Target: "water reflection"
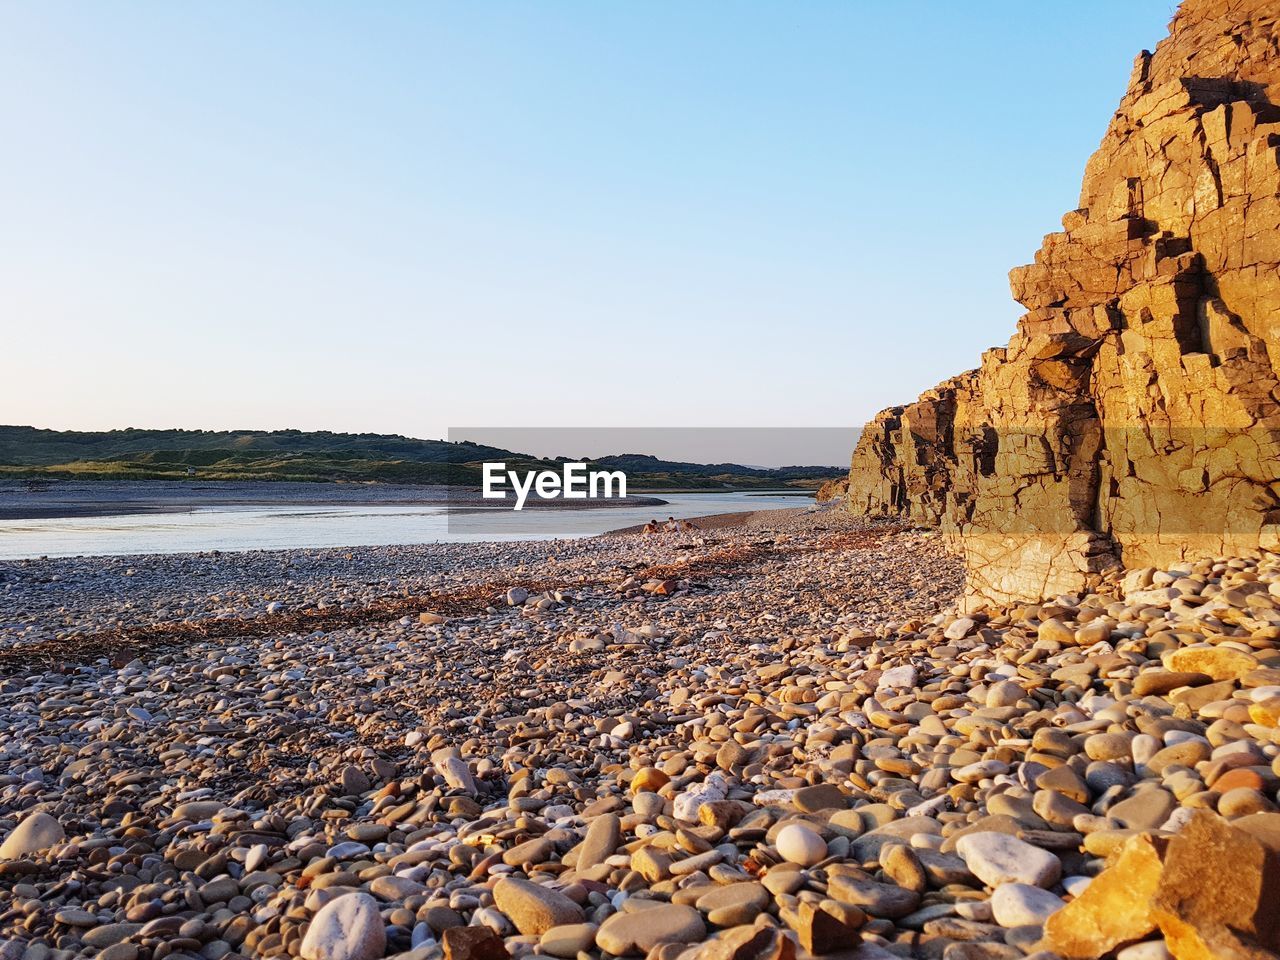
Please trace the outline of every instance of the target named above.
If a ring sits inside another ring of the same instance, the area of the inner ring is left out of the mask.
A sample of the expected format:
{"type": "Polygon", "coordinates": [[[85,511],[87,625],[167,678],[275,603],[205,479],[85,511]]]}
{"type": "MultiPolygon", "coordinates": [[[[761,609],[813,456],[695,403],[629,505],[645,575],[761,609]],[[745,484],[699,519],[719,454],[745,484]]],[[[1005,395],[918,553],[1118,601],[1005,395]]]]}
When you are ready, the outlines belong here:
{"type": "Polygon", "coordinates": [[[812,505],[810,496],[710,493],[706,494],[663,494],[668,505],[568,510],[480,511],[447,515],[442,505],[373,504],[320,506],[211,506],[185,511],[122,516],[0,520],[0,560],[40,556],[113,555],[356,546],[434,542],[463,542],[588,536],[669,516],[686,518],[712,514],[812,505]]]}

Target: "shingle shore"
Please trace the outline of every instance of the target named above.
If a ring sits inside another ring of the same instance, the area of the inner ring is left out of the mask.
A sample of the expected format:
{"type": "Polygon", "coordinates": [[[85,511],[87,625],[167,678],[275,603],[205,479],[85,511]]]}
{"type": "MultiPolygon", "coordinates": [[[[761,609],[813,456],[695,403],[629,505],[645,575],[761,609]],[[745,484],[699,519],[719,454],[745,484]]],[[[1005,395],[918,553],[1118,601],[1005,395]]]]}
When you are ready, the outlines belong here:
{"type": "Polygon", "coordinates": [[[0,957],[202,958],[289,956],[328,960],[384,957],[637,956],[715,960],[817,956],[966,958],[1270,956],[1278,922],[1267,914],[1280,840],[1276,719],[1280,719],[1280,560],[1216,559],[1163,571],[1134,571],[1101,592],[960,617],[950,612],[964,575],[934,534],[825,514],[774,512],[742,528],[694,536],[4,564],[6,646],[69,652],[49,670],[9,661],[0,690],[0,957]],[[165,643],[135,643],[129,661],[78,660],[84,637],[177,623],[165,643]],[[447,606],[378,619],[429,596],[447,606]]]}

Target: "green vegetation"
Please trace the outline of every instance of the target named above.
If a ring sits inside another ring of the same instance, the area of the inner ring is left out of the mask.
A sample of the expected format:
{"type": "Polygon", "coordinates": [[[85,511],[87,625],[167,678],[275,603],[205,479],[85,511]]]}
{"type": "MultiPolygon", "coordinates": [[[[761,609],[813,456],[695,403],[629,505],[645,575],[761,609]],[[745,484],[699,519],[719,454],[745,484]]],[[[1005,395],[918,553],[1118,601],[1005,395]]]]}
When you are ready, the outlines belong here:
{"type": "MultiPolygon", "coordinates": [[[[121,430],[102,432],[51,431],[21,426],[0,426],[0,479],[154,480],[255,481],[357,482],[480,486],[482,462],[504,460],[512,470],[557,469],[560,460],[545,460],[494,447],[390,435],[284,431],[121,430]]],[[[809,490],[841,472],[839,468],[823,466],[764,469],[731,464],[697,464],[662,460],[646,455],[627,454],[600,458],[592,466],[626,471],[630,490],[655,491],[799,488],[809,490]]]]}

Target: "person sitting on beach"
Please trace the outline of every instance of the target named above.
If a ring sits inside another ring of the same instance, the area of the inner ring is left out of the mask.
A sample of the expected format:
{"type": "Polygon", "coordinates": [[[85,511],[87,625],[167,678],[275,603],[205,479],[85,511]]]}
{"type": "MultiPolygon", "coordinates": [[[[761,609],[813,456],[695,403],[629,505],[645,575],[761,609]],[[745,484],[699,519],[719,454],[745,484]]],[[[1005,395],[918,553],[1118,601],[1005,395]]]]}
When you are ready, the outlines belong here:
{"type": "Polygon", "coordinates": [[[691,520],[681,521],[680,529],[686,532],[697,532],[699,529],[695,523],[691,520]]]}
{"type": "Polygon", "coordinates": [[[655,520],[651,520],[644,525],[642,529],[642,536],[649,536],[658,533],[660,528],[658,522],[655,520]]]}
{"type": "Polygon", "coordinates": [[[669,516],[667,521],[663,527],[664,531],[672,533],[679,532],[680,526],[673,516],[669,516]]]}

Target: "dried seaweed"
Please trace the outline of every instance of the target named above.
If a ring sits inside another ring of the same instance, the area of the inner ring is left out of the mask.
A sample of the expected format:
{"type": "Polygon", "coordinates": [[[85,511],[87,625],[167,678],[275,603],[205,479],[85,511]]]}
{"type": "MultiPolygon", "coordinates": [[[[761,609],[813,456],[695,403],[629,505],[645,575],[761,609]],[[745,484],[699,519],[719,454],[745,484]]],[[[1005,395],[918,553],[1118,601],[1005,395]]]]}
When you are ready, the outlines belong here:
{"type": "MultiPolygon", "coordinates": [[[[623,576],[567,581],[540,581],[520,583],[485,583],[427,594],[388,598],[357,607],[312,608],[253,616],[162,622],[66,636],[0,649],[0,674],[31,671],[66,672],[103,659],[117,668],[136,658],[195,642],[338,630],[384,622],[429,611],[452,618],[481,615],[500,600],[510,586],[521,586],[531,594],[621,583],[623,576]]],[[[904,528],[886,525],[872,530],[841,534],[822,541],[817,547],[784,546],[771,539],[732,546],[670,564],[647,567],[634,575],[641,580],[674,579],[703,580],[728,576],[752,564],[791,553],[869,548],[904,528]]]]}

